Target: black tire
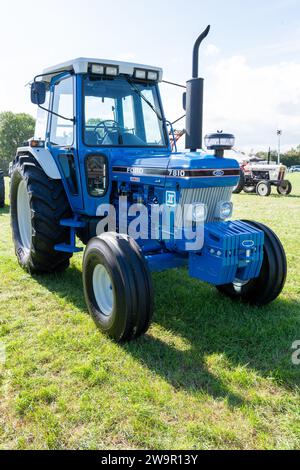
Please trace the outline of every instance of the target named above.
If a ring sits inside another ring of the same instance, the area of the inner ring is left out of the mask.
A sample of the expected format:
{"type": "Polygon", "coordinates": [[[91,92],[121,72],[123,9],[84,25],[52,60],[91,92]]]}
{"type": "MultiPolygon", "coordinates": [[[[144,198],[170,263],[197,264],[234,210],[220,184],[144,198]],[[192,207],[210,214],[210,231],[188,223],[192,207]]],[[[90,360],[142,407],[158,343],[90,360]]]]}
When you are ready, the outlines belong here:
{"type": "Polygon", "coordinates": [[[59,272],[65,270],[69,265],[69,260],[72,255],[68,253],[59,252],[54,249],[55,245],[61,243],[67,243],[69,239],[69,232],[68,228],[60,226],[59,221],[64,218],[70,217],[71,213],[64,189],[61,181],[48,178],[42,169],[32,156],[25,155],[18,158],[15,162],[12,168],[10,189],[11,219],[12,235],[14,243],[16,255],[19,263],[23,268],[32,273],[53,272],[59,272]],[[25,187],[28,198],[31,223],[31,233],[28,238],[30,243],[25,243],[21,233],[18,209],[18,192],[20,189],[20,182],[25,187]]]}
{"type": "Polygon", "coordinates": [[[256,191],[256,186],[254,185],[252,186],[244,186],[243,191],[248,194],[253,193],[257,192],[256,191]]]}
{"type": "Polygon", "coordinates": [[[97,326],[117,342],[125,342],[138,337],[147,331],[150,325],[153,314],[153,291],[151,275],[146,262],[136,242],[128,236],[111,232],[107,232],[90,240],[84,252],[83,265],[83,282],[85,299],[89,311],[97,326]],[[96,268],[104,277],[102,290],[106,284],[106,293],[110,282],[111,294],[108,294],[109,299],[106,304],[98,297],[104,294],[95,291],[94,283],[100,282],[101,277],[95,278],[96,268]]]}
{"type": "Polygon", "coordinates": [[[270,195],[271,193],[271,184],[267,181],[260,181],[256,186],[256,194],[262,197],[266,197],[270,195]]]}
{"type": "Polygon", "coordinates": [[[5,189],[4,178],[4,174],[2,170],[0,170],[0,208],[3,208],[5,204],[5,189]]]}
{"type": "Polygon", "coordinates": [[[239,180],[237,184],[234,188],[232,192],[235,194],[236,194],[240,193],[243,189],[245,182],[244,172],[240,169],[240,176],[239,180]]]}
{"type": "Polygon", "coordinates": [[[261,306],[270,303],[278,297],[284,287],[287,271],[287,263],[284,249],[279,239],[273,231],[268,227],[261,223],[245,220],[243,221],[264,232],[265,241],[264,242],[264,255],[262,267],[258,278],[252,279],[242,286],[237,283],[233,283],[217,286],[217,289],[223,294],[234,299],[239,299],[244,302],[252,305],[261,306]]]}
{"type": "Polygon", "coordinates": [[[285,196],[290,194],[292,190],[292,185],[290,181],[288,180],[283,180],[280,186],[277,186],[277,191],[279,195],[281,195],[285,196]]]}

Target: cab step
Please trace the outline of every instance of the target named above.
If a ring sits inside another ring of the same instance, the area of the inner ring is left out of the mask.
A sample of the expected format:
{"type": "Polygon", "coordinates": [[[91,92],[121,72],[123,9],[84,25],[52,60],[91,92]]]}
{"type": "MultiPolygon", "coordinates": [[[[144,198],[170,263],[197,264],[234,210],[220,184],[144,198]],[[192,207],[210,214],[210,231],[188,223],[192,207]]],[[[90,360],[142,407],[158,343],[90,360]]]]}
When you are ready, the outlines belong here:
{"type": "Polygon", "coordinates": [[[64,219],[60,220],[60,225],[62,226],[66,226],[72,228],[83,228],[86,226],[86,222],[77,220],[76,218],[67,218],[69,219],[64,219]]]}
{"type": "Polygon", "coordinates": [[[76,229],[79,228],[83,228],[86,226],[86,222],[82,221],[80,221],[76,215],[72,218],[62,219],[60,221],[60,225],[62,226],[69,227],[70,229],[70,243],[63,243],[55,245],[55,250],[57,251],[69,253],[73,253],[82,252],[84,248],[80,248],[76,246],[76,229]]]}
{"type": "Polygon", "coordinates": [[[83,248],[76,247],[75,245],[69,245],[65,243],[61,243],[63,244],[59,244],[55,245],[55,250],[58,251],[72,253],[82,252],[83,250],[83,248]]]}

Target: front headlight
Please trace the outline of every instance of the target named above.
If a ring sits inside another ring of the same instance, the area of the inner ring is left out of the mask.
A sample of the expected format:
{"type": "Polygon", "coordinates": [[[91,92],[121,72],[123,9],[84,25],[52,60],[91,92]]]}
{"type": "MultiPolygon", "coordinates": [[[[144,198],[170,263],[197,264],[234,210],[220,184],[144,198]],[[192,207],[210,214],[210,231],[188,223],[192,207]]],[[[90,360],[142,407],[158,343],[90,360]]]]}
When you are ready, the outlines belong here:
{"type": "Polygon", "coordinates": [[[204,204],[194,204],[193,221],[199,223],[199,222],[203,222],[206,220],[207,214],[207,206],[204,204]]]}
{"type": "Polygon", "coordinates": [[[220,201],[217,205],[215,215],[218,218],[223,219],[223,220],[231,217],[233,210],[233,206],[232,202],[224,201],[220,201]]]}
{"type": "Polygon", "coordinates": [[[189,223],[198,223],[205,222],[207,215],[207,207],[205,204],[199,203],[194,203],[185,206],[185,221],[189,223]]]}

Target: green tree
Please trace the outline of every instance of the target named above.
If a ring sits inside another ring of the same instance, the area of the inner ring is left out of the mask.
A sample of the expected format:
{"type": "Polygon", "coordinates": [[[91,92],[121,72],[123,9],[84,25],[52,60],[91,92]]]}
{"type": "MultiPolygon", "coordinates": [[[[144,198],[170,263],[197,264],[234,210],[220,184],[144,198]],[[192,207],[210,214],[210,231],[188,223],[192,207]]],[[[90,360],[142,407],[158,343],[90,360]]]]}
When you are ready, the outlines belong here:
{"type": "MultiPolygon", "coordinates": [[[[256,153],[256,155],[257,157],[267,161],[268,160],[268,156],[269,152],[267,151],[260,151],[256,153]]],[[[276,150],[271,150],[270,153],[270,160],[272,161],[276,161],[277,163],[277,154],[276,150]]]]}
{"type": "Polygon", "coordinates": [[[300,145],[299,145],[295,148],[293,148],[286,152],[281,158],[281,162],[285,165],[289,167],[293,165],[300,165],[300,145]]]}
{"type": "Polygon", "coordinates": [[[30,138],[34,136],[35,119],[30,115],[23,113],[16,114],[12,112],[2,112],[0,115],[0,168],[4,170],[7,174],[9,163],[14,157],[18,146],[30,138]]]}
{"type": "MultiPolygon", "coordinates": [[[[292,166],[293,165],[300,165],[300,145],[299,145],[295,148],[293,148],[287,151],[287,152],[280,155],[280,160],[282,164],[288,167],[292,166]]],[[[256,153],[256,156],[264,160],[268,160],[268,152],[260,151],[256,153]]],[[[270,154],[270,158],[272,162],[273,161],[277,162],[277,151],[275,150],[271,150],[270,154]]]]}

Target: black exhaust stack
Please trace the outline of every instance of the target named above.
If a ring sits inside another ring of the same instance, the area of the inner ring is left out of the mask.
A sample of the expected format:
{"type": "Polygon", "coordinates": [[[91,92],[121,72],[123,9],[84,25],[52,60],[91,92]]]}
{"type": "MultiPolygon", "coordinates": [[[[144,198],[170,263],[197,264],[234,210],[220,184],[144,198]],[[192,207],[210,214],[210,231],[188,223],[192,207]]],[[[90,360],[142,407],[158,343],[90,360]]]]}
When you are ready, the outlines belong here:
{"type": "Polygon", "coordinates": [[[193,78],[186,82],[187,91],[186,89],[186,148],[195,151],[202,148],[202,136],[203,114],[203,95],[204,79],[198,77],[199,47],[210,31],[210,26],[208,26],[196,40],[193,51],[193,78]]]}

